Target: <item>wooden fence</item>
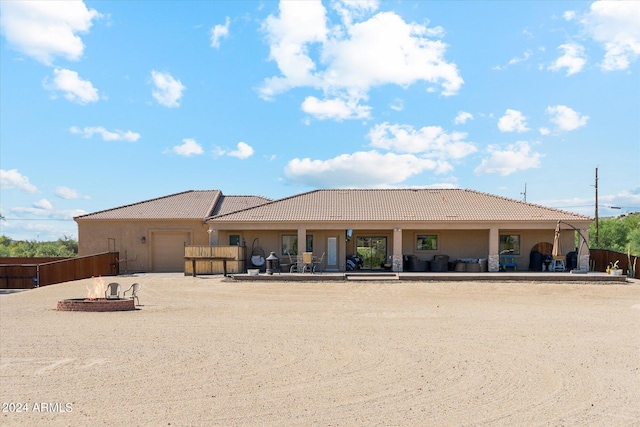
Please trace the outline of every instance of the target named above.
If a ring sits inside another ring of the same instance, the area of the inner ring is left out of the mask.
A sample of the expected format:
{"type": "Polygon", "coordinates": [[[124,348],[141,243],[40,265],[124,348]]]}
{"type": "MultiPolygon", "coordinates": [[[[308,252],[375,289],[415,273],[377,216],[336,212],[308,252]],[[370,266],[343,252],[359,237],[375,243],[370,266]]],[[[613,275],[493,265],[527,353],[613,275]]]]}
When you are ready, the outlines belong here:
{"type": "MultiPolygon", "coordinates": [[[[610,263],[614,263],[618,260],[618,268],[623,269],[623,274],[628,275],[628,256],[625,254],[613,251],[600,249],[590,249],[590,258],[591,270],[595,271],[604,272],[610,263]]],[[[634,278],[639,279],[640,275],[638,271],[640,267],[640,260],[638,260],[635,267],[636,269],[634,278]]],[[[631,266],[633,269],[633,263],[638,257],[631,255],[631,266]]]]}
{"type": "Polygon", "coordinates": [[[241,273],[245,271],[245,254],[246,248],[241,246],[185,246],[185,260],[184,271],[185,275],[193,275],[193,260],[195,258],[196,274],[223,274],[223,258],[227,258],[227,273],[241,273]]]}
{"type": "Polygon", "coordinates": [[[0,288],[13,289],[24,289],[99,276],[111,276],[119,274],[118,252],[109,252],[88,256],[64,259],[64,260],[43,263],[5,264],[0,264],[0,288]]]}

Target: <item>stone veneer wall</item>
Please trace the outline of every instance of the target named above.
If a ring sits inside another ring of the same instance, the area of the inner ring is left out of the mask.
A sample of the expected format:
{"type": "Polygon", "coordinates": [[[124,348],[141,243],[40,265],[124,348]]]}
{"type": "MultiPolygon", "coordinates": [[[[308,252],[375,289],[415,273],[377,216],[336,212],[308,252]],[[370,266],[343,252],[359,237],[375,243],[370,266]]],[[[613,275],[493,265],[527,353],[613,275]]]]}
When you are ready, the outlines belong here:
{"type": "Polygon", "coordinates": [[[491,272],[498,272],[499,270],[499,255],[489,255],[488,260],[488,271],[491,272]]]}

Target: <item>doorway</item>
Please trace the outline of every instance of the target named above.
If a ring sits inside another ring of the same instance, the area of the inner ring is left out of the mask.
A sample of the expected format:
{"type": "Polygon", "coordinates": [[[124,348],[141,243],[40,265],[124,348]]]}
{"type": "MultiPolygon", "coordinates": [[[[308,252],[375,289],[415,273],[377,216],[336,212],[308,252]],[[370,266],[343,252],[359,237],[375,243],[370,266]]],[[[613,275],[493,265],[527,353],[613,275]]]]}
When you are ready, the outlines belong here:
{"type": "Polygon", "coordinates": [[[327,237],[327,249],[326,256],[327,254],[326,263],[326,270],[331,271],[338,271],[338,237],[327,237]]]}
{"type": "Polygon", "coordinates": [[[383,266],[387,261],[387,238],[378,236],[361,236],[356,238],[356,247],[358,255],[363,259],[363,269],[374,270],[379,270],[384,268],[383,266]]]}

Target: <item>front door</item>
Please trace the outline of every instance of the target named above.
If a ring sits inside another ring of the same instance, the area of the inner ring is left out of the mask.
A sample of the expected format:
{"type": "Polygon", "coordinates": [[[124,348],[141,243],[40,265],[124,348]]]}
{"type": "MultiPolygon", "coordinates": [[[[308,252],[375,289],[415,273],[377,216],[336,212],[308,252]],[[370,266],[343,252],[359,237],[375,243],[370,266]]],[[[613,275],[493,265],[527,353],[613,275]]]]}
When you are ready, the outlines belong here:
{"type": "Polygon", "coordinates": [[[356,245],[358,254],[363,260],[363,269],[368,269],[372,270],[383,269],[383,265],[387,262],[387,237],[365,236],[361,236],[357,238],[356,245]]]}
{"type": "Polygon", "coordinates": [[[327,242],[327,249],[326,270],[338,270],[338,247],[337,243],[338,241],[336,237],[328,237],[327,242]]]}

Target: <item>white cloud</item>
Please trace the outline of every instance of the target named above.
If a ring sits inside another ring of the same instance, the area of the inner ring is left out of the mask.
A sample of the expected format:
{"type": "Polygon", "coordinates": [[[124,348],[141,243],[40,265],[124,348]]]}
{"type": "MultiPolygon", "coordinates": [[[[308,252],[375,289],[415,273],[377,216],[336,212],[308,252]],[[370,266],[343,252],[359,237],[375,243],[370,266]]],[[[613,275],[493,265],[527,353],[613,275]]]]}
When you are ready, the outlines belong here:
{"type": "Polygon", "coordinates": [[[219,157],[223,156],[228,152],[221,147],[217,146],[215,146],[212,151],[213,156],[215,157],[219,157]]]}
{"type": "Polygon", "coordinates": [[[175,146],[171,149],[164,152],[172,152],[181,156],[188,157],[195,155],[203,154],[203,150],[200,144],[199,144],[193,139],[186,138],[182,140],[184,144],[175,146]]]}
{"type": "Polygon", "coordinates": [[[449,170],[446,166],[437,161],[422,158],[409,154],[400,155],[392,153],[381,154],[373,150],[366,152],[358,152],[351,154],[344,154],[328,160],[294,159],[289,162],[285,168],[285,175],[290,181],[300,184],[320,188],[347,188],[351,187],[370,188],[392,185],[403,181],[426,170],[433,170],[437,173],[443,173],[449,170]]]}
{"type": "Polygon", "coordinates": [[[529,50],[528,50],[524,52],[522,57],[515,57],[510,60],[509,60],[508,64],[511,65],[518,64],[516,63],[522,62],[527,60],[532,56],[532,52],[529,50]]]}
{"type": "Polygon", "coordinates": [[[76,190],[65,186],[61,186],[56,188],[55,195],[63,199],[68,199],[66,200],[75,199],[90,199],[90,196],[85,196],[81,194],[76,190]]]}
{"type": "Polygon", "coordinates": [[[399,112],[404,110],[404,103],[402,99],[396,98],[389,106],[392,110],[397,111],[399,112]]]}
{"type": "Polygon", "coordinates": [[[59,56],[69,60],[78,60],[83,55],[84,45],[77,33],[83,33],[88,31],[92,25],[94,19],[102,17],[95,9],[88,9],[83,1],[49,1],[2,1],[2,13],[0,17],[0,25],[9,44],[17,50],[47,65],[51,65],[54,58],[59,56]]]}
{"type": "Polygon", "coordinates": [[[52,208],[46,208],[48,202],[44,199],[33,204],[34,207],[15,207],[10,209],[11,213],[43,216],[52,219],[71,219],[75,216],[81,215],[85,213],[83,210],[57,210],[52,208]],[[41,204],[42,202],[42,206],[38,206],[41,204]]]}
{"type": "Polygon", "coordinates": [[[0,188],[5,190],[8,189],[17,189],[25,191],[30,193],[34,193],[38,192],[38,188],[29,182],[29,178],[19,173],[17,169],[6,170],[0,169],[0,188]]]}
{"type": "Polygon", "coordinates": [[[308,55],[308,44],[324,41],[328,31],[325,24],[326,18],[326,11],[320,1],[313,1],[297,2],[279,2],[280,17],[270,15],[264,22],[262,28],[267,34],[268,41],[270,45],[270,59],[275,60],[284,77],[273,77],[266,80],[261,90],[261,96],[268,99],[277,94],[298,86],[320,86],[321,80],[311,74],[317,66],[308,55]]]}
{"type": "Polygon", "coordinates": [[[474,171],[477,175],[490,174],[498,174],[506,176],[518,171],[540,167],[540,161],[543,155],[539,153],[532,152],[528,143],[524,141],[519,141],[512,145],[509,145],[506,150],[500,150],[498,146],[492,145],[488,147],[490,157],[482,160],[482,162],[474,171]]]}
{"type": "Polygon", "coordinates": [[[608,71],[629,69],[630,63],[636,61],[640,54],[640,26],[639,22],[640,10],[640,2],[634,1],[596,1],[590,5],[590,10],[581,21],[586,31],[593,40],[602,44],[605,50],[605,56],[600,65],[603,70],[608,71]]]}
{"type": "Polygon", "coordinates": [[[313,96],[308,96],[301,105],[302,110],[320,120],[331,119],[339,121],[346,119],[365,119],[370,118],[370,113],[371,107],[359,105],[357,99],[344,100],[342,99],[330,99],[320,100],[313,96]]]}
{"type": "Polygon", "coordinates": [[[371,141],[371,146],[403,153],[419,153],[428,158],[436,158],[442,161],[449,159],[459,159],[477,151],[476,146],[463,140],[468,136],[463,132],[456,132],[448,133],[439,126],[427,126],[417,130],[409,125],[390,124],[386,122],[375,126],[371,129],[368,135],[371,141]]]}
{"type": "Polygon", "coordinates": [[[551,132],[548,128],[542,127],[539,128],[539,133],[544,136],[546,136],[550,134],[551,132]]]}
{"type": "Polygon", "coordinates": [[[584,48],[582,45],[575,43],[569,43],[558,46],[558,50],[562,51],[564,54],[557,59],[547,68],[552,71],[559,71],[563,68],[567,68],[566,74],[567,76],[575,74],[582,71],[586,63],[584,48]]]}
{"type": "Polygon", "coordinates": [[[49,210],[53,209],[53,205],[46,199],[42,199],[33,203],[33,207],[39,209],[45,210],[49,210]]]}
{"type": "Polygon", "coordinates": [[[83,105],[88,103],[97,102],[99,99],[98,91],[93,86],[91,82],[80,78],[77,72],[66,69],[59,69],[57,68],[53,70],[54,76],[52,82],[47,79],[44,80],[43,85],[47,90],[63,92],[66,99],[83,105]]]}
{"type": "Polygon", "coordinates": [[[474,117],[471,113],[463,111],[460,111],[456,117],[455,116],[454,123],[457,124],[464,124],[469,120],[473,120],[474,117]]]}
{"type": "Polygon", "coordinates": [[[520,133],[525,132],[529,130],[526,125],[526,119],[520,111],[509,109],[507,109],[504,116],[501,117],[498,122],[498,127],[501,132],[516,132],[520,133]]]}
{"type": "Polygon", "coordinates": [[[123,131],[119,130],[109,131],[102,127],[85,127],[82,129],[74,126],[70,128],[70,132],[74,134],[81,134],[85,138],[92,138],[94,134],[99,134],[104,141],[123,141],[134,142],[138,140],[142,136],[138,133],[130,131],[123,131]]]}
{"type": "Polygon", "coordinates": [[[354,19],[363,17],[368,13],[375,12],[378,8],[378,0],[339,0],[331,2],[331,6],[339,15],[342,21],[348,26],[352,25],[354,19]]]}
{"type": "MultiPolygon", "coordinates": [[[[377,7],[377,2],[331,2],[342,22],[327,28],[327,12],[320,1],[290,2],[282,1],[279,7],[279,16],[270,15],[263,24],[270,47],[270,58],[276,62],[281,74],[265,79],[259,94],[267,100],[292,88],[305,87],[322,90],[327,100],[321,101],[314,97],[307,97],[305,101],[308,110],[332,107],[329,111],[334,112],[338,98],[345,106],[357,106],[359,100],[367,99],[370,88],[390,84],[406,87],[420,81],[427,82],[430,91],[439,86],[442,94],[447,96],[456,94],[463,83],[455,64],[447,62],[444,57],[447,45],[431,37],[442,35],[442,28],[430,28],[425,25],[405,22],[400,16],[392,12],[380,12],[366,19],[377,7]],[[313,105],[309,106],[310,100],[315,100],[313,105]],[[324,105],[328,100],[334,104],[324,105]],[[317,58],[313,58],[312,52],[317,54],[317,58]]],[[[345,118],[361,118],[363,111],[358,112],[327,114],[323,117],[341,120],[345,118]]]]}
{"type": "Polygon", "coordinates": [[[254,148],[244,142],[238,142],[236,150],[229,151],[222,148],[223,147],[216,146],[212,151],[213,157],[220,157],[225,156],[235,157],[241,159],[246,159],[254,154],[254,148]]]}
{"type": "Polygon", "coordinates": [[[225,25],[218,24],[213,27],[210,32],[211,36],[211,47],[218,49],[220,46],[220,39],[228,37],[229,34],[230,18],[226,16],[225,25]]]}
{"type": "Polygon", "coordinates": [[[564,131],[572,131],[580,127],[585,126],[590,116],[585,116],[564,105],[558,105],[551,107],[551,106],[547,108],[546,113],[552,116],[550,120],[556,125],[559,130],[564,131]]]}
{"type": "Polygon", "coordinates": [[[152,70],[151,74],[153,83],[155,87],[152,92],[152,96],[156,99],[158,103],[166,107],[179,107],[181,98],[186,87],[182,84],[180,80],[176,80],[171,74],[152,70]]]}
{"type": "Polygon", "coordinates": [[[254,153],[254,149],[250,146],[244,142],[239,142],[237,145],[237,149],[228,153],[228,155],[232,157],[236,157],[240,159],[245,159],[253,155],[254,153]]]}
{"type": "Polygon", "coordinates": [[[575,11],[565,11],[563,14],[563,18],[567,21],[571,21],[575,19],[577,15],[575,11]]]}

